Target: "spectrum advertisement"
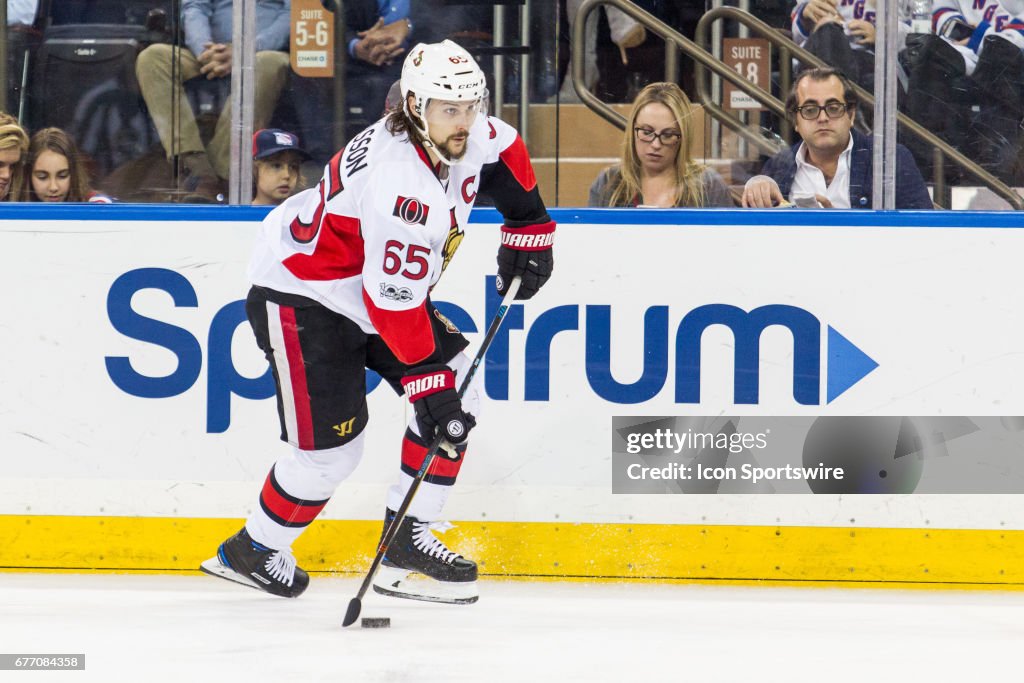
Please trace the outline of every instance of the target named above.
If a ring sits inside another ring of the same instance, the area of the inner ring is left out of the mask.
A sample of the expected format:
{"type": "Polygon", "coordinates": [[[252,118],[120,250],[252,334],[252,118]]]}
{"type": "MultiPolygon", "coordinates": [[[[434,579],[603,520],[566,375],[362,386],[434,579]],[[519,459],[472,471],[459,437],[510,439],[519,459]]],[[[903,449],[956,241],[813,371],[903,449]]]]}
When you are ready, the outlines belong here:
{"type": "MultiPolygon", "coordinates": [[[[743,418],[842,416],[1024,416],[1024,395],[1014,378],[1024,376],[1024,310],[1017,300],[1017,267],[1024,253],[1024,231],[999,227],[890,227],[882,225],[763,225],[741,213],[677,212],[699,224],[623,224],[573,219],[567,210],[556,235],[554,277],[534,300],[515,303],[483,366],[484,409],[460,483],[468,509],[493,500],[505,519],[551,516],[514,501],[557,500],[566,511],[602,507],[610,515],[626,504],[612,494],[613,417],[723,416],[743,418]]],[[[7,476],[31,484],[1,506],[18,507],[31,495],[52,514],[75,510],[40,490],[75,491],[72,497],[90,510],[104,501],[124,514],[238,514],[234,490],[249,492],[281,450],[271,377],[244,318],[245,267],[257,224],[252,220],[80,220],[0,222],[7,310],[0,336],[7,359],[2,376],[8,394],[0,418],[0,440],[7,476]],[[106,481],[152,481],[138,501],[114,500],[106,481]]],[[[432,295],[442,312],[470,338],[472,352],[499,301],[493,285],[499,226],[471,222],[460,249],[432,295]]],[[[367,456],[350,482],[376,491],[393,479],[407,404],[372,375],[367,456]]],[[[999,437],[1016,441],[1017,429],[1004,428],[999,437]]]]}

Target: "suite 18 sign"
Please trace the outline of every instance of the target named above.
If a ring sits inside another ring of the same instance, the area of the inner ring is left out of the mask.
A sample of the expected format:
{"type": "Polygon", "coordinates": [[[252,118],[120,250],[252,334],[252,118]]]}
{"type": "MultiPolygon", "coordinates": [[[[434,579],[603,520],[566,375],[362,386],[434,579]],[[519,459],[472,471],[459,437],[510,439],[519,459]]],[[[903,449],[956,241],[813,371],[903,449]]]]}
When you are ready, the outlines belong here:
{"type": "MultiPolygon", "coordinates": [[[[723,61],[740,75],[763,90],[770,92],[770,44],[766,39],[748,38],[725,38],[723,42],[723,61]]],[[[723,106],[727,109],[746,109],[759,110],[765,108],[757,101],[728,81],[723,79],[723,106]]]]}

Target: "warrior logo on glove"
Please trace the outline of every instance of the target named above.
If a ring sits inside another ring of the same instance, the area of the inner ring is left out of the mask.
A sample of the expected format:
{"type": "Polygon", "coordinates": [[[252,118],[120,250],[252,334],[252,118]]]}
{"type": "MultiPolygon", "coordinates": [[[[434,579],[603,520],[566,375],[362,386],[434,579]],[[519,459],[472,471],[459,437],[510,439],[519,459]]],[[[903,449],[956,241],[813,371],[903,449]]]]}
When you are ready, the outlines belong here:
{"type": "Polygon", "coordinates": [[[458,420],[453,420],[448,423],[446,428],[447,432],[456,436],[460,436],[464,433],[464,428],[462,422],[458,420]]]}
{"type": "Polygon", "coordinates": [[[498,270],[497,287],[500,294],[504,295],[510,282],[517,276],[521,277],[521,284],[516,296],[517,300],[530,299],[549,279],[553,270],[553,253],[552,249],[555,227],[553,220],[545,223],[517,228],[502,226],[502,242],[497,256],[498,270]]]}
{"type": "Polygon", "coordinates": [[[455,385],[454,372],[445,364],[431,364],[414,368],[407,373],[401,382],[410,401],[414,406],[418,431],[421,437],[428,440],[434,438],[440,429],[445,439],[457,445],[465,442],[469,432],[476,424],[475,416],[464,412],[455,385]]]}

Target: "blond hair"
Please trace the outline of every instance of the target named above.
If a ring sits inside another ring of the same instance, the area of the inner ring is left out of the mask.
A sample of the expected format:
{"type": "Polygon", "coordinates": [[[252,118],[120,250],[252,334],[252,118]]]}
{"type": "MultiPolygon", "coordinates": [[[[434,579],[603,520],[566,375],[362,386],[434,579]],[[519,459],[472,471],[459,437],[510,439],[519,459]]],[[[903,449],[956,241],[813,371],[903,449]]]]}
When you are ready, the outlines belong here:
{"type": "Polygon", "coordinates": [[[703,207],[706,199],[703,181],[705,166],[693,160],[691,154],[694,126],[693,122],[694,108],[685,93],[675,83],[657,82],[648,85],[637,95],[624,133],[620,164],[620,172],[610,197],[610,206],[631,206],[641,194],[642,167],[636,148],[636,121],[641,110],[649,104],[658,103],[667,107],[671,112],[681,135],[675,159],[675,206],[703,207]]]}
{"type": "Polygon", "coordinates": [[[15,202],[21,195],[24,179],[24,165],[29,146],[29,138],[26,132],[14,117],[4,112],[0,112],[0,152],[15,148],[19,150],[20,159],[12,168],[11,181],[6,200],[15,202]]]}

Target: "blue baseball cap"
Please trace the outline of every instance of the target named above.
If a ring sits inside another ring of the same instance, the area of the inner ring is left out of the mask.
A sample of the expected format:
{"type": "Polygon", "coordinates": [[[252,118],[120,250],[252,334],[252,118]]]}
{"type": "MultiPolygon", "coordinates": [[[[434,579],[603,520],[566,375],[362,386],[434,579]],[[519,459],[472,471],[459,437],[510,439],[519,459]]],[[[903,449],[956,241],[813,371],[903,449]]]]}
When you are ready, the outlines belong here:
{"type": "Polygon", "coordinates": [[[300,147],[298,135],[279,129],[263,129],[256,132],[253,137],[253,159],[262,159],[281,152],[290,151],[297,153],[305,160],[311,159],[310,154],[300,147]]]}

